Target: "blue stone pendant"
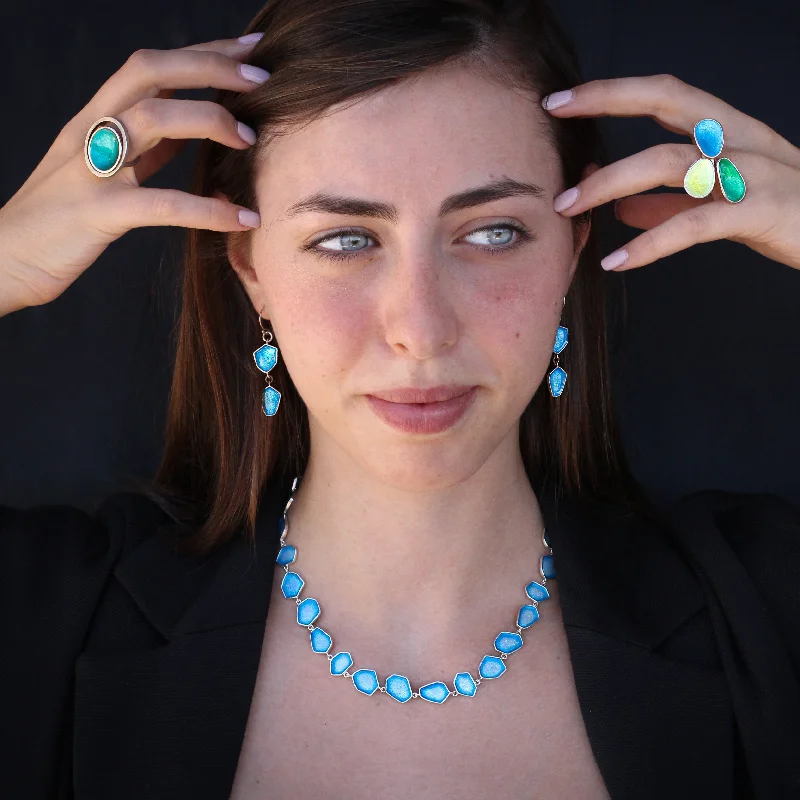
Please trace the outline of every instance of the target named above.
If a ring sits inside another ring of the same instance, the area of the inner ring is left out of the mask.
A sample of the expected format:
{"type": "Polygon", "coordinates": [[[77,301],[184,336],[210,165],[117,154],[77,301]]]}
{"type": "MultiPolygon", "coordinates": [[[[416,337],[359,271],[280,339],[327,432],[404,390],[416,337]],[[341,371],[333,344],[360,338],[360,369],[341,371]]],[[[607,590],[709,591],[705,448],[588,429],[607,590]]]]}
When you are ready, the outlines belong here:
{"type": "Polygon", "coordinates": [[[262,400],[262,407],[266,416],[274,416],[277,412],[280,401],[281,395],[278,391],[271,386],[267,386],[264,390],[262,400]]]}
{"type": "Polygon", "coordinates": [[[568,328],[560,325],[557,330],[553,348],[553,352],[556,354],[560,354],[564,349],[568,343],[568,328]]]}
{"type": "Polygon", "coordinates": [[[563,393],[567,377],[567,373],[560,367],[557,367],[550,372],[548,377],[551,394],[554,397],[558,397],[563,393]]]}
{"type": "Polygon", "coordinates": [[[555,367],[549,374],[548,379],[551,395],[558,398],[563,392],[566,384],[567,374],[559,365],[559,355],[568,344],[568,328],[560,325],[557,330],[553,348],[553,352],[555,356],[555,367]]]}
{"type": "MultiPolygon", "coordinates": [[[[253,353],[255,362],[258,369],[265,373],[269,373],[277,363],[278,349],[270,344],[264,344],[253,353]]],[[[262,398],[262,408],[266,416],[274,416],[277,412],[281,396],[280,392],[271,386],[271,376],[269,376],[270,384],[265,387],[262,398]]]]}
{"type": "Polygon", "coordinates": [[[709,159],[713,159],[721,154],[724,144],[724,134],[722,126],[718,121],[710,118],[706,118],[696,123],[693,130],[694,139],[696,144],[705,158],[709,159]]]}

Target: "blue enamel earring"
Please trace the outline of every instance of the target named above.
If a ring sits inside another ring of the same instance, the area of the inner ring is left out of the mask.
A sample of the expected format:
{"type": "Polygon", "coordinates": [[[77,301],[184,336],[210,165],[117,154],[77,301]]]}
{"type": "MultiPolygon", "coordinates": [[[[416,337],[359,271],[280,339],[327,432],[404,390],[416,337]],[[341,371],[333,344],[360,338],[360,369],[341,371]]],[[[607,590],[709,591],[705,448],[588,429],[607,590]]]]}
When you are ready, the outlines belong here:
{"type": "Polygon", "coordinates": [[[278,348],[269,344],[273,339],[272,332],[264,327],[261,313],[259,312],[259,324],[261,328],[264,345],[258,348],[253,354],[257,368],[266,374],[266,385],[262,398],[262,408],[266,416],[275,416],[282,396],[272,385],[272,377],[269,373],[277,363],[278,348]]]}
{"type": "MultiPolygon", "coordinates": [[[[564,369],[559,366],[559,355],[568,344],[568,328],[560,325],[557,330],[553,347],[554,359],[554,369],[548,374],[548,379],[551,395],[554,397],[560,397],[564,390],[567,378],[567,374],[564,369]]],[[[563,303],[565,305],[565,297],[563,303]]]]}

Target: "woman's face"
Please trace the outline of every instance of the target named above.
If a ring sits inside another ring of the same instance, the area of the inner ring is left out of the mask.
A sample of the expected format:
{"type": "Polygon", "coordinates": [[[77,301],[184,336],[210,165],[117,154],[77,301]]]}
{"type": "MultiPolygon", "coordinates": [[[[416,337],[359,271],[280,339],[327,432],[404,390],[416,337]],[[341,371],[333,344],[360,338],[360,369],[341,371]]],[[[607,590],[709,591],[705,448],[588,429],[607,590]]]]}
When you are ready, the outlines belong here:
{"type": "Polygon", "coordinates": [[[249,267],[230,255],[256,309],[271,321],[280,355],[309,411],[312,458],[327,455],[342,464],[351,459],[381,482],[407,489],[428,490],[454,485],[472,475],[494,455],[518,447],[518,419],[540,385],[543,392],[562,306],[577,260],[571,222],[552,211],[553,196],[564,190],[557,155],[546,134],[545,114],[534,97],[502,87],[464,68],[447,68],[391,88],[272,142],[257,174],[256,195],[263,226],[252,233],[249,267]],[[398,429],[379,415],[367,395],[399,387],[431,387],[445,385],[477,386],[471,404],[455,423],[433,433],[398,429]],[[445,202],[449,197],[490,185],[514,182],[529,189],[485,202],[445,202]],[[333,196],[354,200],[314,202],[333,196]],[[367,213],[367,207],[380,205],[382,212],[367,213]]]}

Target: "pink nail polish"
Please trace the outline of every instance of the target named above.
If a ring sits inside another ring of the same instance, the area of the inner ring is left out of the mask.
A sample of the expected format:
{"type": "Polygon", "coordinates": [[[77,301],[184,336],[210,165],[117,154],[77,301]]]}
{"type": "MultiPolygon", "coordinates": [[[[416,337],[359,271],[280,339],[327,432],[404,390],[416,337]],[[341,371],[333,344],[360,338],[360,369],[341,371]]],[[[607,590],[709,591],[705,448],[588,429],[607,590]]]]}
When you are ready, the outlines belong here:
{"type": "Polygon", "coordinates": [[[626,249],[623,248],[613,252],[601,260],[601,267],[605,270],[612,270],[624,264],[628,260],[629,255],[626,249]]]}
{"type": "Polygon", "coordinates": [[[251,44],[256,42],[260,40],[263,36],[263,32],[255,32],[242,36],[238,38],[238,42],[245,44],[251,44]]]}
{"type": "Polygon", "coordinates": [[[574,93],[571,89],[553,93],[544,98],[542,105],[548,111],[556,109],[565,105],[572,101],[574,93]]]}
{"type": "Polygon", "coordinates": [[[580,189],[577,187],[572,187],[556,197],[553,204],[554,211],[560,213],[574,205],[580,195],[580,189]]]}

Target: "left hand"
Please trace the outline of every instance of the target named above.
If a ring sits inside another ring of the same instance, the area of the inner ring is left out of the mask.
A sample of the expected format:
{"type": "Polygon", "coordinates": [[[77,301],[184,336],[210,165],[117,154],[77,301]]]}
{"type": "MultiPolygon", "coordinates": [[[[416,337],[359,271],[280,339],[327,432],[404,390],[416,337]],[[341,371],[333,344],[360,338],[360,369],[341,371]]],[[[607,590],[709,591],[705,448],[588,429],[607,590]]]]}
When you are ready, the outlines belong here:
{"type": "MultiPolygon", "coordinates": [[[[739,111],[718,98],[669,75],[591,81],[573,88],[571,101],[546,111],[555,117],[648,116],[672,132],[689,136],[690,144],[659,144],[592,172],[579,183],[577,200],[559,213],[570,217],[619,198],[616,210],[619,219],[630,226],[647,230],[602,261],[603,268],[621,271],[642,266],[701,242],[728,239],[745,244],[764,256],[800,270],[800,149],[763,123],[739,111]],[[730,158],[743,176],[747,187],[744,199],[734,205],[723,198],[717,179],[713,193],[700,201],[685,193],[635,194],[661,186],[682,187],[685,172],[702,155],[692,139],[695,122],[710,117],[722,123],[725,143],[721,156],[730,158]]],[[[558,197],[568,200],[576,194],[570,189],[558,197]]],[[[566,93],[559,92],[549,96],[555,100],[566,98],[566,93]]]]}

